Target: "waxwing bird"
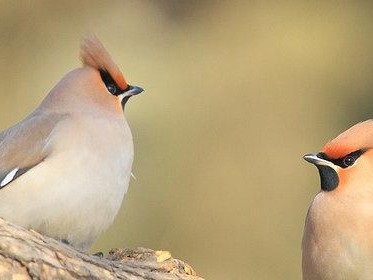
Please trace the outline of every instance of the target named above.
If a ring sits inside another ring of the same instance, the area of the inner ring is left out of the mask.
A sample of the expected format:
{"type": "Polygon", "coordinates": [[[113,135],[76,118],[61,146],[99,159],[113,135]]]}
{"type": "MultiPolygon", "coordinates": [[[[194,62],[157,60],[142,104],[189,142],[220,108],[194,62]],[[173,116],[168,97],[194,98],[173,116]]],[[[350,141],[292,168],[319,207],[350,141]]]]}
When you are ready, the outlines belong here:
{"type": "Polygon", "coordinates": [[[133,160],[133,142],[131,132],[123,114],[124,107],[129,98],[144,91],[139,87],[129,85],[121,72],[101,43],[96,37],[90,37],[83,41],[80,52],[83,66],[66,74],[49,93],[37,108],[26,119],[0,133],[0,216],[12,222],[27,228],[31,228],[56,239],[65,241],[82,250],[87,250],[99,235],[113,222],[128,188],[133,160]]]}
{"type": "Polygon", "coordinates": [[[368,120],[352,127],[325,145],[320,153],[304,155],[304,159],[309,162],[315,164],[319,172],[321,181],[321,190],[314,199],[308,211],[305,224],[302,248],[302,259],[303,279],[308,280],[315,279],[324,280],[355,279],[363,280],[368,279],[373,279],[373,120],[368,120]]]}

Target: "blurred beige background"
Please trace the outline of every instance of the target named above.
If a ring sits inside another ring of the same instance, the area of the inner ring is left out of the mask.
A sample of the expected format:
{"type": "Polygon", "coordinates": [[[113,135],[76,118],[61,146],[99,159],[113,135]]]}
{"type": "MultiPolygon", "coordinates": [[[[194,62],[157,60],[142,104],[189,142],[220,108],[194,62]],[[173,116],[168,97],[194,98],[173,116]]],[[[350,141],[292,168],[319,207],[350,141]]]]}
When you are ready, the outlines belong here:
{"type": "Polygon", "coordinates": [[[126,113],[133,131],[136,148],[134,170],[137,180],[133,180],[124,204],[114,224],[95,245],[94,251],[121,246],[129,247],[142,246],[172,251],[173,255],[190,263],[206,279],[300,279],[300,248],[305,213],[312,198],[319,188],[317,170],[303,162],[302,155],[320,149],[324,143],[355,122],[371,117],[373,96],[373,55],[373,5],[366,1],[336,2],[314,1],[229,1],[199,1],[143,0],[139,1],[0,1],[0,128],[4,129],[27,115],[67,71],[80,65],[78,51],[81,37],[89,31],[96,33],[121,67],[129,82],[143,86],[146,90],[144,94],[130,100],[126,113]]]}

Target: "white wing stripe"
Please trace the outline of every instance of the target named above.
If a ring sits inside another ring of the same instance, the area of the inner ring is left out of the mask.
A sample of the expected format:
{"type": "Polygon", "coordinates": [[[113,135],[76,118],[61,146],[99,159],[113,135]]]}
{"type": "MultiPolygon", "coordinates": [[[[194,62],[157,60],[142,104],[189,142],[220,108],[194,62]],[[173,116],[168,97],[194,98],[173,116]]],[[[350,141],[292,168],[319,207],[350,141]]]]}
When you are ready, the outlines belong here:
{"type": "Polygon", "coordinates": [[[0,186],[0,187],[4,187],[7,184],[12,181],[16,173],[19,169],[20,168],[16,168],[12,170],[5,176],[5,178],[1,181],[0,186]]]}

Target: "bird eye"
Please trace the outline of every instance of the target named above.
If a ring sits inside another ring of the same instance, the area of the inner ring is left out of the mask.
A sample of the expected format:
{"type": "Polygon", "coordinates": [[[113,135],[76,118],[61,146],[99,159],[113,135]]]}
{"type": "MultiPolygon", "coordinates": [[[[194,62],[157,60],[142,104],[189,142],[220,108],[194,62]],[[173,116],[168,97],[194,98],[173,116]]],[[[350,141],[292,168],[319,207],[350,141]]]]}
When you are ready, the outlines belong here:
{"type": "Polygon", "coordinates": [[[346,167],[351,166],[355,163],[355,158],[351,156],[347,156],[343,159],[343,163],[346,167]]]}
{"type": "Polygon", "coordinates": [[[100,74],[101,78],[107,89],[111,94],[116,96],[122,93],[122,90],[118,87],[116,83],[107,70],[103,69],[100,69],[100,74]]]}
{"type": "Polygon", "coordinates": [[[112,94],[115,94],[117,90],[117,89],[116,85],[112,84],[108,84],[107,87],[108,91],[112,94]]]}

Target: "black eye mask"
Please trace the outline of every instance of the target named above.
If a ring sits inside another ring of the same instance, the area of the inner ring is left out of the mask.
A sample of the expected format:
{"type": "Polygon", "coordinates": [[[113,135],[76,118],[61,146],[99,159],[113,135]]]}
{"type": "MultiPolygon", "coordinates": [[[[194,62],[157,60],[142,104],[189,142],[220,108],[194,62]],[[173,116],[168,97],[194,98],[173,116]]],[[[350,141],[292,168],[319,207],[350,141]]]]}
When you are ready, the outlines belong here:
{"type": "Polygon", "coordinates": [[[101,78],[105,85],[107,89],[112,95],[117,96],[121,94],[122,94],[130,89],[130,86],[123,90],[118,86],[107,70],[103,69],[102,69],[98,72],[100,72],[101,78]]]}
{"type": "Polygon", "coordinates": [[[329,157],[324,153],[321,152],[317,154],[317,157],[328,161],[342,168],[346,168],[353,165],[360,156],[368,150],[366,149],[359,149],[343,157],[337,159],[333,159],[329,157]]]}

